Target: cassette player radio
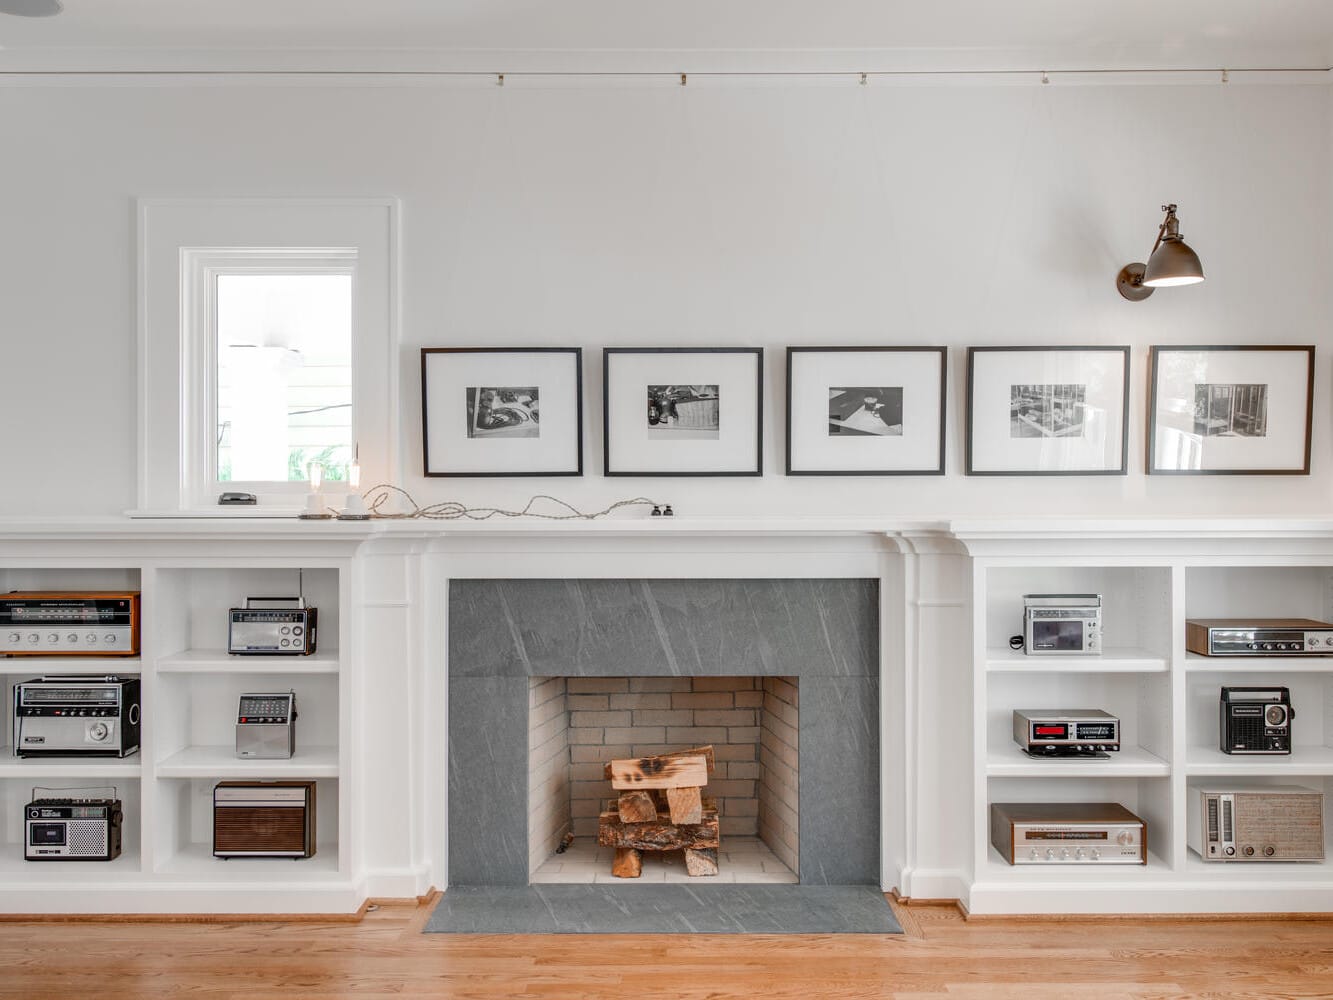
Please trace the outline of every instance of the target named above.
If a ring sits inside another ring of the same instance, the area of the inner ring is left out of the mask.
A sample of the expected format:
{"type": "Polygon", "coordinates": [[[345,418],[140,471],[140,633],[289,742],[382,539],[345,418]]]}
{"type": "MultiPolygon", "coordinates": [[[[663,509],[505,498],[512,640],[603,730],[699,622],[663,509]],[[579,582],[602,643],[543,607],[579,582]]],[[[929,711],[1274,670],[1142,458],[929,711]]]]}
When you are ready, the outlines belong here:
{"type": "Polygon", "coordinates": [[[247,598],[245,608],[230,608],[228,652],[233,655],[312,655],[316,649],[317,608],[305,606],[304,598],[253,597],[247,598]]]}
{"type": "Polygon", "coordinates": [[[1333,624],[1302,618],[1278,619],[1188,619],[1186,623],[1186,647],[1189,652],[1209,656],[1252,656],[1333,655],[1333,624]]]}
{"type": "Polygon", "coordinates": [[[0,595],[0,654],[11,656],[137,656],[139,652],[139,624],[140,596],[138,592],[16,592],[0,595]]]}
{"type": "Polygon", "coordinates": [[[24,861],[112,861],[121,855],[123,813],[122,804],[113,786],[110,797],[100,798],[82,798],[59,796],[37,796],[39,791],[52,792],[71,791],[67,789],[33,789],[33,799],[24,809],[24,861]]]}

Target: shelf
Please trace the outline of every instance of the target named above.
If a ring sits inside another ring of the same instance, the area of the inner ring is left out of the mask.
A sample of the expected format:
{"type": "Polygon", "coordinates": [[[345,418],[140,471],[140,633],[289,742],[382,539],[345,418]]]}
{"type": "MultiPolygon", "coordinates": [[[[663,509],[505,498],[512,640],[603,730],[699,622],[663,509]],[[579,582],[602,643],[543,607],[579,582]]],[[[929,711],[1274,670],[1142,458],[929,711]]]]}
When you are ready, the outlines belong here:
{"type": "Polygon", "coordinates": [[[339,659],[336,651],[319,651],[309,656],[233,656],[220,649],[189,649],[157,659],[157,670],[163,673],[290,674],[333,674],[339,671],[339,659]]]}
{"type": "Polygon", "coordinates": [[[1149,851],[1146,865],[1118,864],[1034,864],[1010,865],[992,845],[989,850],[984,869],[978,873],[979,880],[1013,883],[1024,882],[1047,885],[1051,883],[1068,882],[1084,885],[1104,883],[1117,886],[1125,881],[1141,881],[1152,882],[1170,876],[1170,868],[1161,858],[1149,851]]]}
{"type": "Polygon", "coordinates": [[[14,777],[37,780],[52,778],[66,779],[91,777],[99,780],[113,778],[139,778],[142,772],[141,756],[137,753],[125,758],[18,758],[13,756],[13,747],[0,747],[0,777],[14,777]]]}
{"type": "Polygon", "coordinates": [[[1326,861],[1286,862],[1207,862],[1192,850],[1186,849],[1185,873],[1192,877],[1220,881],[1264,885],[1276,882],[1292,882],[1305,884],[1314,881],[1333,881],[1333,871],[1326,861]]]}
{"type": "Polygon", "coordinates": [[[1022,651],[999,647],[991,647],[986,650],[986,669],[991,672],[1036,673],[1062,672],[1091,673],[1135,673],[1166,672],[1169,666],[1169,658],[1148,650],[1129,647],[1111,647],[1099,655],[1029,655],[1022,651]]]}
{"type": "Polygon", "coordinates": [[[1187,653],[1185,659],[1186,670],[1190,672],[1207,673],[1257,673],[1326,672],[1333,673],[1333,656],[1245,657],[1218,657],[1187,653]]]}
{"type": "Polygon", "coordinates": [[[1111,752],[1109,760],[1031,759],[1016,745],[1000,748],[990,747],[986,764],[987,777],[1049,777],[1056,778],[1079,777],[1108,778],[1133,777],[1167,777],[1171,767],[1166,761],[1141,747],[1124,747],[1121,751],[1111,752]]]}
{"type": "Polygon", "coordinates": [[[291,759],[263,760],[238,759],[232,746],[190,746],[162,760],[156,767],[156,775],[163,778],[254,779],[284,778],[295,779],[337,778],[339,773],[338,748],[334,746],[299,747],[291,759]]]}
{"type": "Polygon", "coordinates": [[[24,860],[22,842],[4,844],[0,851],[0,887],[20,883],[93,885],[100,881],[138,880],[141,876],[138,844],[124,845],[121,855],[112,861],[34,862],[24,860]]]}
{"type": "Polygon", "coordinates": [[[141,657],[6,657],[0,657],[0,665],[5,667],[3,674],[27,674],[33,676],[48,674],[87,674],[95,676],[122,675],[139,675],[143,669],[141,657]]]}
{"type": "Polygon", "coordinates": [[[311,858],[243,858],[221,859],[213,857],[211,843],[191,843],[172,855],[155,870],[157,875],[186,877],[193,881],[214,881],[230,883],[233,889],[236,883],[252,882],[267,889],[279,888],[285,884],[330,881],[339,878],[338,865],[339,847],[336,842],[317,843],[315,856],[311,858]]]}
{"type": "Polygon", "coordinates": [[[1333,748],[1325,746],[1295,746],[1291,755],[1268,756],[1228,755],[1213,747],[1194,745],[1187,748],[1186,771],[1187,776],[1280,776],[1294,779],[1303,776],[1333,776],[1333,748]]]}

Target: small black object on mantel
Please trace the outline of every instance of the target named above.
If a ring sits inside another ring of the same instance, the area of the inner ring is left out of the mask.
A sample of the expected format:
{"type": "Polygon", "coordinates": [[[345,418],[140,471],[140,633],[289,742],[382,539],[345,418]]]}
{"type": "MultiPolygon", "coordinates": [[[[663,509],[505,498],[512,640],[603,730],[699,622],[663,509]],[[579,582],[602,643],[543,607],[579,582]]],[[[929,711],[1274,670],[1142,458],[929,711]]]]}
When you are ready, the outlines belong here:
{"type": "Polygon", "coordinates": [[[663,506],[662,515],[669,517],[674,516],[674,512],[671,505],[669,504],[663,506]]]}
{"type": "Polygon", "coordinates": [[[250,506],[257,505],[257,498],[255,494],[239,492],[225,492],[219,495],[217,503],[221,506],[241,505],[250,506]]]}
{"type": "Polygon", "coordinates": [[[654,504],[652,508],[650,516],[655,517],[659,517],[663,515],[662,508],[658,505],[654,504]]]}

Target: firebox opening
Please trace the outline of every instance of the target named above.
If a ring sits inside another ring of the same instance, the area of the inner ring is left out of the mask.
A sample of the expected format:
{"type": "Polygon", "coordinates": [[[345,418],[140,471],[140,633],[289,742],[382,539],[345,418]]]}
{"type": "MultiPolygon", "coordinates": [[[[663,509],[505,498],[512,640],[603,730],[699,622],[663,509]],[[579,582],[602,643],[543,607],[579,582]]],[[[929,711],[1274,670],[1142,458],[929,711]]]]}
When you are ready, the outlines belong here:
{"type": "Polygon", "coordinates": [[[798,686],[796,677],[533,677],[529,684],[529,881],[649,884],[668,881],[799,882],[799,801],[798,686]],[[598,846],[599,815],[618,794],[602,771],[608,761],[671,752],[704,745],[713,746],[715,768],[701,794],[716,801],[720,839],[717,876],[688,877],[681,850],[643,852],[642,875],[636,879],[611,875],[614,848],[598,846]]]}

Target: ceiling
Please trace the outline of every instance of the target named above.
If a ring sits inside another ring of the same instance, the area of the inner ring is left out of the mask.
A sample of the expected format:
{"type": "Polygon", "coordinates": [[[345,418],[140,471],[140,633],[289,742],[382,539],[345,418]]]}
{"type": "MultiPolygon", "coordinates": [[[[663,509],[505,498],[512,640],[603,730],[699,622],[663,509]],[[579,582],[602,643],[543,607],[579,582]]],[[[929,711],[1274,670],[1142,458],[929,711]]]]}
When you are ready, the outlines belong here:
{"type": "Polygon", "coordinates": [[[1322,68],[1333,65],[1333,4],[1325,0],[867,0],[64,0],[65,12],[49,19],[0,16],[0,70],[213,70],[390,69],[524,71],[889,70],[995,70],[1253,68],[1322,68]]]}

